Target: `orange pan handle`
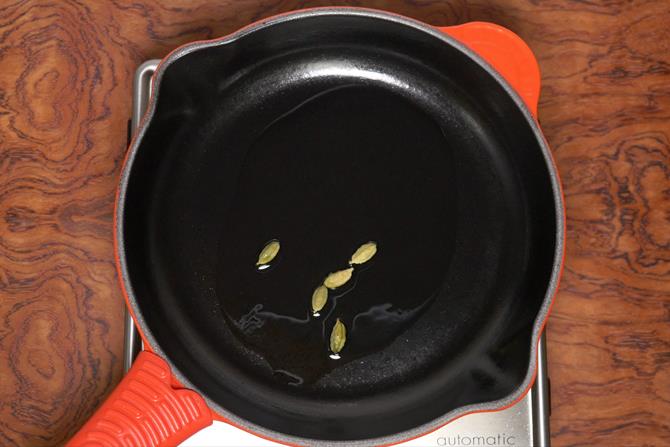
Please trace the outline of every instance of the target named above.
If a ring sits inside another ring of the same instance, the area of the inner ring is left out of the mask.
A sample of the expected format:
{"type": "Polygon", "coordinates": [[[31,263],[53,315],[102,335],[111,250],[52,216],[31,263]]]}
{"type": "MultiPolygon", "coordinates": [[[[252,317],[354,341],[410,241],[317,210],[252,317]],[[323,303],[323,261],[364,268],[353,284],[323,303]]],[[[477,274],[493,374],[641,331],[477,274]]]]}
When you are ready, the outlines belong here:
{"type": "Polygon", "coordinates": [[[489,22],[472,22],[461,25],[444,27],[439,27],[438,29],[459,41],[479,55],[499,73],[521,97],[534,117],[537,118],[537,109],[540,91],[540,71],[536,58],[526,43],[518,35],[503,27],[489,22]]]}
{"type": "Polygon", "coordinates": [[[144,350],[139,354],[128,373],[93,416],[68,443],[66,447],[161,447],[176,446],[201,429],[212,424],[212,414],[203,398],[193,391],[174,386],[169,365],[157,355],[144,350]]]}

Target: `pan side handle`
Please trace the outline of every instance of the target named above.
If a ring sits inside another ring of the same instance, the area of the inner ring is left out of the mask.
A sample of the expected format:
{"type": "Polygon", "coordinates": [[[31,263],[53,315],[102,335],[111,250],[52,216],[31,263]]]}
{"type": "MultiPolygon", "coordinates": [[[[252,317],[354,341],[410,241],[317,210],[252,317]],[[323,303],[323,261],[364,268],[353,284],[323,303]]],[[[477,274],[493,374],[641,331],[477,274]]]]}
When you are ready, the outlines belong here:
{"type": "Polygon", "coordinates": [[[193,434],[212,423],[212,415],[203,398],[193,391],[173,387],[171,371],[168,364],[158,356],[144,350],[138,356],[128,373],[103,404],[92,417],[68,443],[66,447],[167,447],[176,446],[193,434]]]}
{"type": "Polygon", "coordinates": [[[536,59],[532,51],[520,37],[506,28],[492,23],[484,22],[471,22],[461,25],[437,28],[443,32],[454,38],[475,52],[493,67],[510,85],[521,97],[534,117],[537,119],[537,109],[540,91],[540,70],[536,59]]]}

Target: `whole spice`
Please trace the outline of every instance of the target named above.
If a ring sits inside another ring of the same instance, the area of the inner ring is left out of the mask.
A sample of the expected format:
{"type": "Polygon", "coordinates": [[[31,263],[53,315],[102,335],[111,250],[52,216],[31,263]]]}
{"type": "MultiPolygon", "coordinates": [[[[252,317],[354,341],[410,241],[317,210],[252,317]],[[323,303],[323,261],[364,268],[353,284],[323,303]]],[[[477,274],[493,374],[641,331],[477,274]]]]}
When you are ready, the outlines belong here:
{"type": "Polygon", "coordinates": [[[334,272],[329,274],[324,281],[323,285],[329,289],[335,289],[343,285],[351,279],[353,271],[352,267],[346,269],[334,272]]]}
{"type": "Polygon", "coordinates": [[[344,324],[338,318],[332,330],[330,338],[330,349],[334,354],[338,354],[343,348],[345,344],[346,340],[346,328],[344,324]]]}
{"type": "Polygon", "coordinates": [[[321,285],[315,289],[312,296],[312,300],[311,304],[313,313],[316,313],[323,309],[327,302],[328,298],[328,289],[323,285],[321,285]]]}
{"type": "Polygon", "coordinates": [[[357,265],[362,264],[368,261],[373,257],[374,257],[377,251],[377,244],[371,241],[362,245],[356,250],[352,256],[350,261],[350,265],[357,265]]]}
{"type": "Polygon", "coordinates": [[[266,244],[259,254],[256,266],[259,267],[265,266],[271,262],[277,255],[280,249],[280,244],[278,240],[272,240],[266,244]]]}

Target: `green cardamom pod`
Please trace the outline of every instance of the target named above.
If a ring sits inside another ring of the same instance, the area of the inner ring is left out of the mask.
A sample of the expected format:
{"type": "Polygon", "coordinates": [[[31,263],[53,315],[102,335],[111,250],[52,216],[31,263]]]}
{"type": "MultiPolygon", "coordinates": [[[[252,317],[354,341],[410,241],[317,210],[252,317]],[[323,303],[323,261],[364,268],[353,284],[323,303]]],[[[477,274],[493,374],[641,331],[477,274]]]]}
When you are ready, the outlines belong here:
{"type": "Polygon", "coordinates": [[[352,256],[350,261],[350,265],[357,265],[362,264],[370,260],[376,254],[377,250],[377,243],[370,241],[360,246],[355,252],[352,256]]]}
{"type": "Polygon", "coordinates": [[[348,268],[343,270],[342,270],[331,273],[325,279],[323,284],[329,289],[335,289],[343,285],[351,279],[353,271],[353,268],[348,268]]]}
{"type": "Polygon", "coordinates": [[[256,266],[264,266],[270,263],[277,255],[280,249],[280,243],[276,240],[272,240],[266,244],[259,254],[258,259],[256,266]]]}
{"type": "Polygon", "coordinates": [[[313,293],[312,298],[311,304],[313,313],[316,313],[323,309],[327,302],[328,298],[328,289],[323,285],[321,285],[315,289],[313,293]]]}
{"type": "Polygon", "coordinates": [[[334,354],[338,354],[343,348],[345,344],[346,340],[346,328],[344,324],[338,318],[332,330],[330,338],[330,349],[334,354]]]}

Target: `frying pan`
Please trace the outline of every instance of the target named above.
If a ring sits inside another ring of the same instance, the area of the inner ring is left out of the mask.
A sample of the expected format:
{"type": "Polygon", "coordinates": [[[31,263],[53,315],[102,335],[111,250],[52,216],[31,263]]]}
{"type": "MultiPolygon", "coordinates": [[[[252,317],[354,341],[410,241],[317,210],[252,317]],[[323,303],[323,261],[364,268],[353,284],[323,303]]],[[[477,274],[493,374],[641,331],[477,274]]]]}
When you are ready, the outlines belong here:
{"type": "Polygon", "coordinates": [[[381,445],[401,442],[427,433],[465,414],[506,408],[525,396],[535,378],[538,340],[557,288],[563,256],[564,214],[558,175],[535,117],[540,75],[532,53],[516,34],[494,24],[474,23],[439,29],[398,15],[367,9],[329,8],[300,11],[263,20],[221,39],[191,43],[168,54],[154,74],[154,94],[125,160],[116,202],[115,247],[122,289],[146,347],[115,391],[68,445],[73,446],[174,446],[215,419],[231,423],[257,435],[290,445],[381,445]],[[359,244],[374,239],[380,248],[370,263],[357,268],[349,285],[335,291],[319,319],[309,311],[309,295],[322,276],[341,267],[359,244]],[[328,338],[336,317],[347,323],[347,340],[339,361],[328,357],[328,338]],[[264,244],[275,239],[282,243],[272,267],[260,272],[253,263],[264,244]]]}

